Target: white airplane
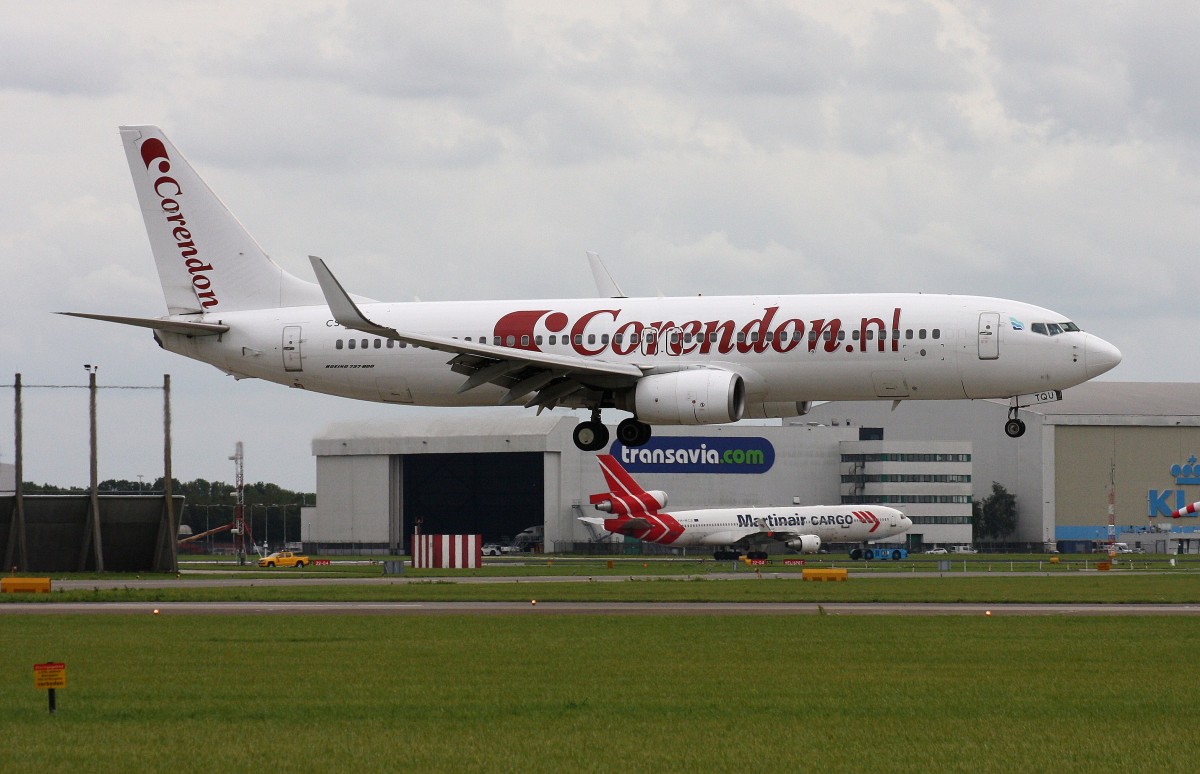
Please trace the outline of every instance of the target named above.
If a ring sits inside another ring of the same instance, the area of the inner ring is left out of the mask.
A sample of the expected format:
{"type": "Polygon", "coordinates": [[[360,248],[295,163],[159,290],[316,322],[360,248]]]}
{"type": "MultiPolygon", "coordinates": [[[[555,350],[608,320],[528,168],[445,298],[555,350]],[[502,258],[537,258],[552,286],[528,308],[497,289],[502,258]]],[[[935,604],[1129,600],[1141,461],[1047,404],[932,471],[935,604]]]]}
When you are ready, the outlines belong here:
{"type": "MultiPolygon", "coordinates": [[[[714,559],[736,559],[740,553],[735,547],[760,547],[774,543],[782,543],[792,550],[803,553],[816,553],[823,542],[858,542],[879,540],[906,532],[913,524],[900,510],[880,505],[858,506],[829,506],[720,508],[664,512],[668,497],[664,491],[644,491],[612,454],[596,456],[610,491],[589,496],[589,503],[611,517],[579,517],[581,521],[612,533],[634,537],[649,542],[678,546],[715,546],[714,559]]],[[[746,554],[751,559],[766,558],[766,551],[752,550],[746,554]]]]}
{"type": "Polygon", "coordinates": [[[628,447],[648,443],[652,425],[698,425],[803,415],[815,400],[1010,399],[1006,432],[1015,438],[1025,432],[1017,408],[1062,397],[1060,391],[1108,371],[1122,359],[1116,348],[1049,309],[997,298],[914,294],[778,295],[626,299],[596,258],[591,265],[601,291],[617,297],[554,300],[382,303],[347,293],[320,258],[310,257],[318,283],[300,280],[274,263],[157,127],[131,125],[120,130],[169,313],[155,318],[79,313],[66,314],[149,328],[164,349],[211,364],[236,378],[259,378],[294,387],[363,400],[426,406],[476,406],[521,403],[530,408],[588,408],[591,418],[578,424],[573,437],[580,450],[601,450],[610,439],[600,411],[608,407],[632,414],[617,425],[617,438],[628,447]]]}

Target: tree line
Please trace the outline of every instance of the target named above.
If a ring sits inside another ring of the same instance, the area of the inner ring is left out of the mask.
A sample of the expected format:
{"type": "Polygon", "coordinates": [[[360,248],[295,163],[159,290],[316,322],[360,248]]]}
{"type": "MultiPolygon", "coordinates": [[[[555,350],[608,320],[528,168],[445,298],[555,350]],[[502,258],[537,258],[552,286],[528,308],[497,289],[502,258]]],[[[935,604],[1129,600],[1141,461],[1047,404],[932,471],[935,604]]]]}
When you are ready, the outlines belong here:
{"type": "MultiPolygon", "coordinates": [[[[273,483],[261,482],[244,484],[245,517],[250,520],[256,540],[286,535],[288,540],[300,540],[300,506],[315,504],[315,494],[285,489],[273,483]]],[[[173,495],[184,497],[184,507],[179,515],[179,523],[189,527],[197,534],[232,520],[236,503],[236,488],[234,484],[197,478],[190,481],[172,480],[173,495]]],[[[160,477],[152,481],[108,479],[98,483],[98,494],[109,495],[163,494],[164,479],[160,477]]],[[[22,484],[23,494],[87,494],[87,487],[60,487],[55,485],[26,482],[22,484]]]]}

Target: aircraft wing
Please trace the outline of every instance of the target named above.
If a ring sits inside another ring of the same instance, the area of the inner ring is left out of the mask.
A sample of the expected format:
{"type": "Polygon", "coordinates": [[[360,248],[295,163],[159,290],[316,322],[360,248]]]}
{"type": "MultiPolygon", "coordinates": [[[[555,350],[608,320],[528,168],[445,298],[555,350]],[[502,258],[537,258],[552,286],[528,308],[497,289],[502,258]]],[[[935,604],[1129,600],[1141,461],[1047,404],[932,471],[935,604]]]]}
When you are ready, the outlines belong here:
{"type": "Polygon", "coordinates": [[[510,388],[500,401],[503,406],[533,393],[525,407],[551,408],[578,391],[593,388],[609,389],[631,386],[644,375],[643,370],[635,365],[592,360],[571,356],[525,350],[402,331],[375,323],[365,315],[319,257],[309,256],[318,280],[335,320],[343,327],[452,354],[448,363],[453,371],[468,377],[458,392],[464,392],[488,382],[510,388]]]}

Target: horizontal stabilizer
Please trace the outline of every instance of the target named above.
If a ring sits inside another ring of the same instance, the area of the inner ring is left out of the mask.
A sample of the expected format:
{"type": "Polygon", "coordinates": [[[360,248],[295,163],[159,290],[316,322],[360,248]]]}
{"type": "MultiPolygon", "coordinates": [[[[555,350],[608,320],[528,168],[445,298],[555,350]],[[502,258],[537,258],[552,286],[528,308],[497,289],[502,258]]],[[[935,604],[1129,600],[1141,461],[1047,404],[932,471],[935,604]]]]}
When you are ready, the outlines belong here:
{"type": "Polygon", "coordinates": [[[72,312],[62,312],[58,314],[111,322],[145,328],[189,335],[217,335],[228,331],[230,326],[219,323],[193,322],[173,319],[131,317],[72,312]]]}

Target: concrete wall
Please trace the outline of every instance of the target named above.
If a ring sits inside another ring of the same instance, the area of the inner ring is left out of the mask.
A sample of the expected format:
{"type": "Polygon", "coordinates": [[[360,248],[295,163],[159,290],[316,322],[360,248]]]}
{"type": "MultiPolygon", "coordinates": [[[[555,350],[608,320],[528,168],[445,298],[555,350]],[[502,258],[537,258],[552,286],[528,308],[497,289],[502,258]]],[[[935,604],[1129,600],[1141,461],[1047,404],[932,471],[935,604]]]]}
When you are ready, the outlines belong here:
{"type": "Polygon", "coordinates": [[[374,454],[319,458],[317,469],[317,500],[314,517],[309,522],[305,541],[323,543],[349,543],[387,545],[393,536],[390,526],[393,501],[391,494],[392,460],[389,455],[374,454]]]}
{"type": "MultiPolygon", "coordinates": [[[[1059,525],[1106,525],[1110,476],[1115,463],[1115,522],[1119,525],[1145,526],[1150,523],[1165,521],[1162,517],[1148,518],[1148,490],[1180,490],[1189,503],[1200,499],[1200,484],[1179,484],[1171,472],[1173,466],[1186,466],[1191,456],[1200,454],[1200,427],[1058,426],[1055,431],[1055,504],[1059,525]]],[[[1173,506],[1177,499],[1173,494],[1169,500],[1173,506]]]]}

